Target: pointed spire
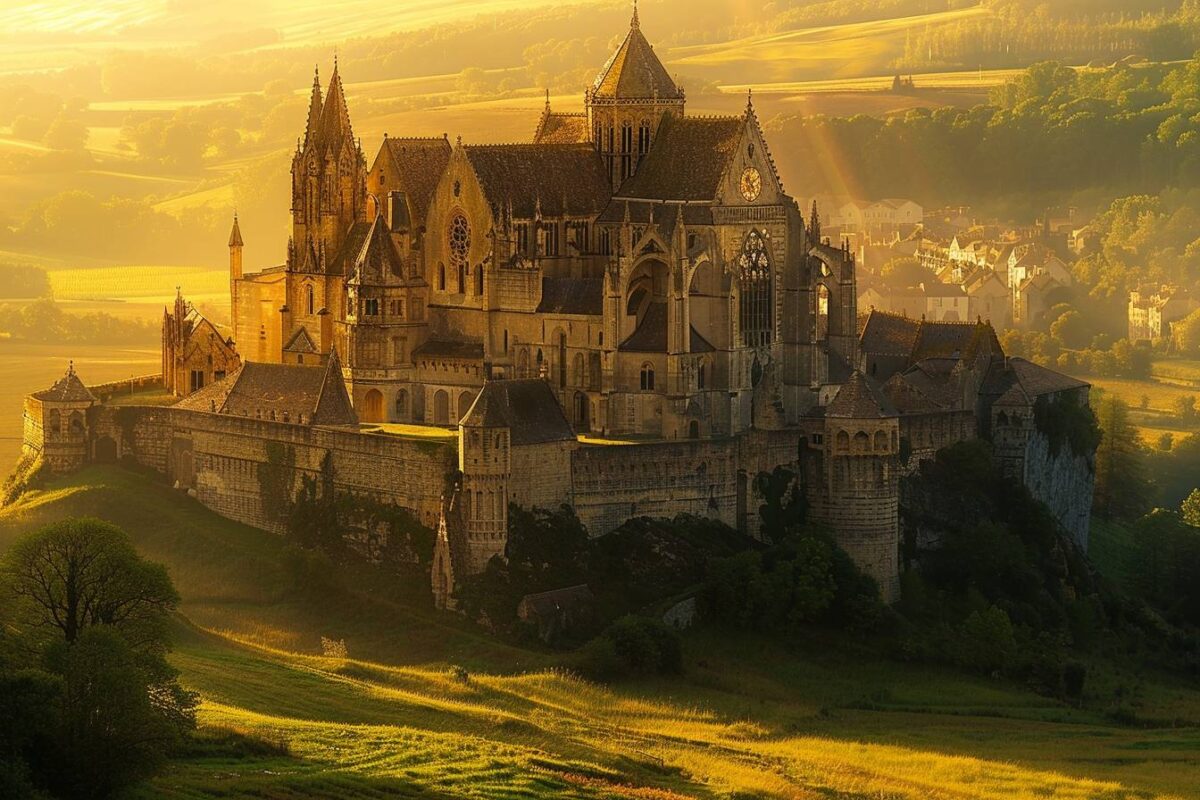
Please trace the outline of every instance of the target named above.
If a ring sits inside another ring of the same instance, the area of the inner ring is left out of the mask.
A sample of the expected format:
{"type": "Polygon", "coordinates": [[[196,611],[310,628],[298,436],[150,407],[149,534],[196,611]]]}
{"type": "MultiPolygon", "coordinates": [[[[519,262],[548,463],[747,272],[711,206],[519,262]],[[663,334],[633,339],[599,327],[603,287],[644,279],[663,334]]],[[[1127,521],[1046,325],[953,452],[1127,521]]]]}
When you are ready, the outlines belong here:
{"type": "Polygon", "coordinates": [[[747,92],[747,110],[746,108],[748,114],[754,114],[754,109],[752,91],[752,87],[748,87],[747,92]]]}
{"type": "Polygon", "coordinates": [[[640,29],[640,24],[638,9],[637,0],[633,0],[633,9],[631,23],[631,29],[640,29]]]}
{"type": "Polygon", "coordinates": [[[233,217],[233,223],[229,240],[228,245],[230,248],[237,247],[243,247],[244,243],[241,235],[238,217],[236,210],[235,209],[233,217]]]}
{"type": "Polygon", "coordinates": [[[545,88],[545,109],[546,113],[550,113],[551,108],[550,97],[550,92],[549,88],[545,88]]]}
{"type": "Polygon", "coordinates": [[[816,199],[814,199],[812,205],[810,218],[809,231],[811,239],[814,244],[819,244],[821,241],[820,233],[821,235],[820,218],[816,199]]]}
{"type": "MultiPolygon", "coordinates": [[[[322,108],[323,104],[321,87],[319,77],[319,64],[314,69],[314,76],[310,99],[310,105],[305,137],[305,147],[316,134],[319,128],[322,108]]],[[[301,148],[298,140],[298,150],[301,148]]]]}

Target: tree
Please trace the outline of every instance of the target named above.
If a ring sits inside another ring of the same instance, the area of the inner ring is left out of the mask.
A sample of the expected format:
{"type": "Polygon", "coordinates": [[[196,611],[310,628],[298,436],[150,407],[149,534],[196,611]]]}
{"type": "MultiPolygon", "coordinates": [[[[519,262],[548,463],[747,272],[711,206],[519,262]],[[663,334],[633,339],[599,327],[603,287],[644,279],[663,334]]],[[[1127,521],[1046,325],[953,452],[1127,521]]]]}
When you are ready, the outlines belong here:
{"type": "Polygon", "coordinates": [[[1197,417],[1196,396],[1192,395],[1181,395],[1173,399],[1173,410],[1180,421],[1189,424],[1195,422],[1197,417]]]}
{"type": "Polygon", "coordinates": [[[68,644],[74,643],[87,628],[102,625],[120,627],[123,635],[135,645],[149,644],[162,637],[163,624],[180,601],[163,566],[142,560],[120,528],[95,519],[71,519],[48,526],[19,541],[5,558],[4,567],[11,589],[25,609],[24,619],[35,629],[56,629],[68,644]]]}
{"type": "Polygon", "coordinates": [[[1200,489],[1194,489],[1188,496],[1181,505],[1180,514],[1183,520],[1190,526],[1200,528],[1200,489]]]}
{"type": "Polygon", "coordinates": [[[889,280],[894,286],[914,286],[933,279],[933,273],[923,267],[917,259],[912,257],[902,257],[891,260],[884,264],[881,270],[881,275],[889,280]]]}
{"type": "Polygon", "coordinates": [[[1094,510],[1105,519],[1121,518],[1128,519],[1137,518],[1147,511],[1151,502],[1152,488],[1145,476],[1144,452],[1136,430],[1130,422],[1128,405],[1115,396],[1106,394],[1100,398],[1097,410],[1097,420],[1104,434],[1096,454],[1096,483],[1094,501],[1094,510]]]}
{"type": "Polygon", "coordinates": [[[1200,355],[1200,309],[1193,312],[1183,320],[1175,324],[1173,329],[1176,345],[1181,352],[1188,355],[1200,355]]]}
{"type": "Polygon", "coordinates": [[[179,600],[163,566],[141,560],[125,534],[112,525],[93,519],[74,519],[50,525],[19,540],[2,560],[3,598],[11,603],[5,629],[21,641],[25,662],[8,666],[25,669],[24,677],[0,674],[0,698],[13,687],[26,694],[23,703],[0,704],[6,722],[24,727],[19,736],[0,736],[6,755],[16,766],[13,775],[58,797],[103,798],[151,773],[163,760],[168,749],[195,725],[196,695],[179,686],[177,672],[166,660],[166,622],[179,600]]]}
{"type": "Polygon", "coordinates": [[[1050,334],[1064,347],[1072,349],[1080,349],[1086,346],[1091,332],[1079,311],[1071,310],[1060,315],[1050,326],[1050,334]]]}

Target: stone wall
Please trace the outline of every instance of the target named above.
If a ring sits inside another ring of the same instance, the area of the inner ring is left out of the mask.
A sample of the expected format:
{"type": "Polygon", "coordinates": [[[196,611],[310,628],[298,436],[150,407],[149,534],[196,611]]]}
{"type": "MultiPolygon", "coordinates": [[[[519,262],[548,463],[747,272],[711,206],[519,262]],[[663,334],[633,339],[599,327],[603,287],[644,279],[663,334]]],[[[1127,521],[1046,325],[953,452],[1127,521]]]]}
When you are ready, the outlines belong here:
{"type": "Polygon", "coordinates": [[[435,527],[447,476],[457,468],[455,443],[410,439],[349,429],[315,427],[163,407],[97,407],[93,429],[94,453],[113,441],[117,458],[129,458],[164,475],[182,488],[194,489],[200,502],[223,516],[264,529],[281,531],[283,521],[279,509],[263,498],[263,482],[276,466],[290,471],[287,488],[294,492],[303,476],[319,477],[327,463],[337,490],[374,498],[413,510],[425,526],[435,527]]]}
{"type": "Polygon", "coordinates": [[[1095,483],[1094,458],[1076,455],[1065,442],[1056,454],[1051,452],[1049,438],[1035,430],[1026,442],[1022,480],[1035,498],[1042,502],[1072,536],[1078,545],[1086,552],[1089,542],[1090,517],[1095,483]]]}

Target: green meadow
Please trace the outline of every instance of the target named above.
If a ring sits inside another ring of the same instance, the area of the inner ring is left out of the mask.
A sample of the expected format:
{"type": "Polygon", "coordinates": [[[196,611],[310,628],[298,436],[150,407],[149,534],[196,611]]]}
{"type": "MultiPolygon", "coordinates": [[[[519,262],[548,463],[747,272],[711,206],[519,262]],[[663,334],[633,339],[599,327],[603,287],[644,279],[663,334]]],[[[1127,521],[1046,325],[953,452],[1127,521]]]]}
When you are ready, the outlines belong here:
{"type": "Polygon", "coordinates": [[[367,565],[332,568],[308,560],[277,537],[220,518],[152,478],[115,468],[93,467],[27,496],[0,513],[0,548],[30,528],[67,516],[87,514],[111,520],[128,531],[144,554],[167,565],[183,597],[172,660],[203,699],[198,736],[138,797],[368,798],[372,797],[789,798],[1195,798],[1200,776],[1200,692],[1162,677],[1141,676],[1135,706],[1141,726],[1118,726],[1098,707],[1073,708],[1006,682],[969,677],[940,668],[883,661],[853,640],[815,631],[807,639],[782,641],[701,628],[685,635],[686,669],[682,677],[635,680],[606,687],[581,680],[563,669],[570,656],[508,645],[429,608],[424,587],[405,585],[367,565]],[[345,641],[346,657],[324,655],[321,638],[345,641]]]}

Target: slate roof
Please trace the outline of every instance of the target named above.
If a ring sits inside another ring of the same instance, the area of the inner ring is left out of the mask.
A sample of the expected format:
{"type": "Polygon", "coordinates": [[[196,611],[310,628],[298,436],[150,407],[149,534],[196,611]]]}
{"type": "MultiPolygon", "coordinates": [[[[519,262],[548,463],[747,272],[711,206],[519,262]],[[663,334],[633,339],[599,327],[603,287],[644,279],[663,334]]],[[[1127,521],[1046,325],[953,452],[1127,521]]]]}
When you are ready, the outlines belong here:
{"type": "MultiPolygon", "coordinates": [[[[953,374],[954,367],[960,362],[956,359],[947,358],[943,359],[934,358],[922,360],[897,377],[926,401],[922,406],[926,408],[945,409],[955,408],[961,405],[962,391],[958,381],[953,374]]],[[[904,410],[918,410],[914,408],[904,410]]]]}
{"type": "Polygon", "coordinates": [[[854,371],[825,409],[825,416],[833,418],[864,419],[872,419],[898,416],[898,413],[876,384],[859,371],[854,371]]]}
{"type": "Polygon", "coordinates": [[[47,389],[36,392],[32,395],[37,399],[54,402],[70,402],[68,403],[95,401],[94,397],[75,372],[73,366],[68,369],[66,374],[47,389]]]}
{"type": "Polygon", "coordinates": [[[422,227],[425,223],[429,206],[441,178],[447,167],[452,149],[448,140],[444,137],[430,138],[389,138],[384,140],[383,151],[392,161],[403,182],[402,186],[411,210],[411,221],[414,227],[422,227]]]}
{"type": "Polygon", "coordinates": [[[414,357],[435,357],[466,360],[481,360],[484,355],[484,349],[481,341],[428,339],[413,351],[414,357]]]}
{"type": "Polygon", "coordinates": [[[994,362],[983,383],[982,392],[994,395],[1004,395],[1014,384],[1018,384],[1030,398],[1061,392],[1087,388],[1090,384],[1061,373],[1040,366],[1021,357],[1013,357],[994,362]]]}
{"type": "Polygon", "coordinates": [[[593,278],[579,279],[567,277],[551,277],[545,276],[542,280],[542,297],[536,311],[540,313],[587,315],[601,315],[603,311],[603,278],[593,278]]]}
{"type": "Polygon", "coordinates": [[[403,262],[382,216],[376,216],[353,262],[352,282],[376,282],[389,278],[400,278],[404,276],[404,267],[403,262]]]}
{"type": "Polygon", "coordinates": [[[548,382],[541,379],[487,381],[460,424],[468,426],[509,428],[511,444],[516,446],[573,440],[577,437],[548,382]]]}
{"type": "Polygon", "coordinates": [[[315,342],[305,327],[301,326],[292,336],[284,347],[282,351],[292,353],[315,354],[320,351],[315,342]]]}
{"type": "Polygon", "coordinates": [[[275,421],[284,421],[285,412],[289,422],[300,423],[302,416],[306,423],[320,425],[357,425],[357,418],[350,402],[341,373],[340,363],[335,351],[324,366],[311,366],[246,362],[232,374],[205,387],[176,404],[178,408],[254,418],[270,419],[273,412],[275,421]]]}
{"type": "Polygon", "coordinates": [[[641,31],[638,16],[635,8],[629,32],[622,43],[606,63],[593,83],[592,97],[614,99],[682,98],[682,95],[641,31]]]}
{"type": "Polygon", "coordinates": [[[651,149],[641,162],[635,174],[622,185],[617,193],[617,197],[668,200],[714,201],[720,184],[736,151],[745,123],[745,117],[681,117],[666,114],[662,121],[651,149]]]}
{"type": "MultiPolygon", "coordinates": [[[[346,275],[352,270],[355,259],[362,251],[363,247],[371,233],[372,223],[364,221],[360,221],[353,224],[348,231],[342,245],[338,251],[327,264],[330,274],[346,275]]],[[[306,267],[306,271],[316,271],[311,268],[306,267]]]]}
{"type": "MultiPolygon", "coordinates": [[[[639,352],[662,353],[667,351],[668,338],[667,333],[668,314],[666,302],[653,302],[647,309],[640,323],[633,333],[620,345],[619,350],[626,352],[639,352]]],[[[689,334],[690,352],[701,353],[715,351],[715,347],[702,336],[694,327],[690,327],[689,334]]]]}
{"type": "Polygon", "coordinates": [[[565,144],[586,143],[590,141],[588,126],[587,115],[583,113],[554,113],[547,110],[542,117],[534,137],[534,142],[538,144],[565,144]]]}
{"type": "Polygon", "coordinates": [[[913,363],[927,358],[952,357],[956,355],[965,359],[970,359],[979,354],[1002,354],[1002,349],[995,332],[990,324],[981,322],[973,323],[961,323],[920,321],[918,329],[918,336],[911,355],[913,363]]]}
{"type": "Polygon", "coordinates": [[[544,216],[591,216],[603,210],[610,196],[610,183],[600,155],[588,144],[510,144],[467,146],[463,148],[487,198],[495,211],[500,212],[511,202],[514,217],[531,220],[539,207],[544,216]]]}
{"type": "Polygon", "coordinates": [[[860,336],[861,349],[866,353],[877,355],[910,355],[916,343],[921,321],[899,315],[873,310],[868,315],[860,336]]]}

